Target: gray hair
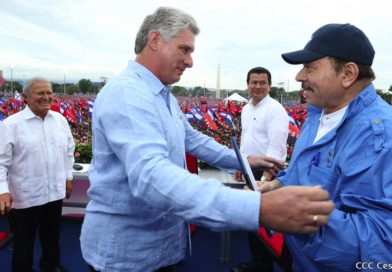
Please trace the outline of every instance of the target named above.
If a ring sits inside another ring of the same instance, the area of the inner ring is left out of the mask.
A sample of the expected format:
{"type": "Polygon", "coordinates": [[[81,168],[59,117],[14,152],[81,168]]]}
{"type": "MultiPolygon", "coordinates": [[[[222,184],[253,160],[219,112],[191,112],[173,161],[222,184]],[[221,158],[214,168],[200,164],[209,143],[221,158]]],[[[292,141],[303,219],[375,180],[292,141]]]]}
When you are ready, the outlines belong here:
{"type": "Polygon", "coordinates": [[[143,49],[146,45],[148,41],[148,34],[152,31],[158,31],[164,40],[167,42],[172,38],[176,36],[181,31],[188,28],[196,35],[200,32],[196,22],[193,17],[186,13],[180,10],[168,7],[159,7],[154,13],[147,16],[144,20],[137,34],[135,42],[135,53],[137,54],[141,53],[143,49]]]}
{"type": "Polygon", "coordinates": [[[26,81],[26,82],[23,87],[23,94],[27,96],[29,96],[31,92],[31,89],[34,84],[38,82],[42,82],[47,83],[51,86],[51,82],[45,78],[41,77],[34,77],[26,81]]]}

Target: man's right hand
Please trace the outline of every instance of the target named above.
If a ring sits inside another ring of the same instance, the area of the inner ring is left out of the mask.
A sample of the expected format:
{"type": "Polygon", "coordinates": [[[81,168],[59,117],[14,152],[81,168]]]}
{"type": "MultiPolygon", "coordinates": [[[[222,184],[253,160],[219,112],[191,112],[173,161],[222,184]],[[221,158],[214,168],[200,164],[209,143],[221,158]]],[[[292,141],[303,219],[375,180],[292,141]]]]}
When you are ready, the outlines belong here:
{"type": "Polygon", "coordinates": [[[334,203],[330,201],[328,192],[322,189],[318,186],[311,187],[309,186],[289,186],[261,194],[261,206],[259,218],[260,225],[273,230],[286,233],[292,233],[296,234],[303,233],[309,233],[316,232],[319,228],[321,226],[327,223],[330,214],[334,208],[334,203]]]}
{"type": "Polygon", "coordinates": [[[4,194],[0,194],[0,214],[3,215],[7,213],[11,210],[12,198],[12,197],[10,193],[2,193],[4,194]]]}

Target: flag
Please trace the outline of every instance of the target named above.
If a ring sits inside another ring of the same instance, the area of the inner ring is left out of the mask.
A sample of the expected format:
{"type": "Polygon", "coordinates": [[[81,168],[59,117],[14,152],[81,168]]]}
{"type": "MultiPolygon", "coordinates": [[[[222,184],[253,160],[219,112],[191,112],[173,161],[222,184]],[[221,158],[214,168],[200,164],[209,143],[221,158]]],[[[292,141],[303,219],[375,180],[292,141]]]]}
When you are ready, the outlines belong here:
{"type": "Polygon", "coordinates": [[[196,122],[200,122],[203,118],[203,116],[201,112],[199,107],[198,106],[196,107],[192,107],[191,110],[195,119],[196,119],[196,122]]]}
{"type": "Polygon", "coordinates": [[[234,122],[233,122],[231,114],[226,112],[221,112],[220,114],[223,118],[229,125],[233,127],[233,129],[236,129],[234,122]]]}
{"type": "Polygon", "coordinates": [[[66,103],[62,102],[60,104],[60,112],[63,116],[65,111],[68,107],[68,105],[66,103]]]}
{"type": "Polygon", "coordinates": [[[7,102],[7,99],[4,97],[0,97],[0,106],[1,106],[7,102]]]}
{"type": "Polygon", "coordinates": [[[77,111],[77,121],[79,125],[81,124],[83,120],[82,117],[81,111],[79,108],[77,111]]]}
{"type": "Polygon", "coordinates": [[[89,109],[89,114],[91,118],[93,111],[93,109],[94,101],[90,100],[87,101],[87,102],[89,109]]]}
{"type": "Polygon", "coordinates": [[[15,95],[14,98],[18,101],[22,101],[22,98],[18,91],[15,91],[15,95]]]}
{"type": "Polygon", "coordinates": [[[214,131],[218,129],[217,125],[216,124],[208,113],[205,113],[204,116],[204,120],[206,123],[209,129],[214,130],[214,131]]]}
{"type": "Polygon", "coordinates": [[[221,127],[226,128],[228,128],[229,127],[227,123],[223,118],[223,116],[217,111],[215,111],[215,116],[216,116],[215,120],[217,124],[218,123],[221,127]]]}
{"type": "Polygon", "coordinates": [[[288,112],[289,120],[289,121],[293,126],[297,126],[298,127],[297,121],[296,121],[290,112],[288,112]]]}
{"type": "Polygon", "coordinates": [[[213,106],[208,108],[210,109],[207,110],[207,114],[211,117],[211,119],[215,121],[215,117],[214,113],[217,107],[216,106],[216,105],[213,106]]]}
{"type": "Polygon", "coordinates": [[[69,107],[67,107],[64,112],[63,115],[69,122],[76,125],[77,119],[77,117],[74,111],[69,107]]]}
{"type": "Polygon", "coordinates": [[[289,132],[292,137],[297,138],[298,138],[300,133],[300,129],[296,126],[291,123],[289,123],[289,132]]]}
{"type": "Polygon", "coordinates": [[[3,121],[5,118],[5,113],[3,109],[2,108],[1,106],[0,108],[0,121],[3,121]]]}
{"type": "Polygon", "coordinates": [[[196,122],[194,116],[192,112],[186,112],[185,115],[187,121],[191,123],[192,123],[196,122]]]}

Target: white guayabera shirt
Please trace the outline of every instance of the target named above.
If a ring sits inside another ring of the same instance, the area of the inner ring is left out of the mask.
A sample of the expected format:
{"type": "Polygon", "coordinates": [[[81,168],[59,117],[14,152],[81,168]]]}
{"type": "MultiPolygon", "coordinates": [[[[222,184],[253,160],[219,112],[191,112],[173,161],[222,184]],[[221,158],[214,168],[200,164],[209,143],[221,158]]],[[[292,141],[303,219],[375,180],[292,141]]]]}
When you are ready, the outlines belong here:
{"type": "Polygon", "coordinates": [[[49,111],[44,120],[37,116],[27,107],[23,110],[10,116],[2,122],[0,136],[0,194],[8,192],[12,194],[13,202],[12,207],[18,209],[36,206],[61,199],[65,197],[67,179],[72,180],[72,169],[74,161],[74,141],[70,129],[66,120],[60,113],[49,111]]]}

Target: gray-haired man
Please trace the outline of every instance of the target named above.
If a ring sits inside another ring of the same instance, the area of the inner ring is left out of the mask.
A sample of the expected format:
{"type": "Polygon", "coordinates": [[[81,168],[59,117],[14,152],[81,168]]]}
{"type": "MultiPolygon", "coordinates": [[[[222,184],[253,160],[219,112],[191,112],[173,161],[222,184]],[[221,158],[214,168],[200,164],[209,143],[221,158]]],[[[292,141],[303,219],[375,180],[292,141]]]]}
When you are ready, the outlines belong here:
{"type": "MultiPolygon", "coordinates": [[[[137,35],[135,49],[136,61],[131,61],[124,71],[107,83],[96,99],[94,106],[93,135],[93,159],[89,174],[91,186],[88,193],[91,200],[87,207],[81,235],[81,245],[83,256],[94,271],[170,271],[171,267],[184,258],[187,245],[187,221],[216,230],[232,229],[257,230],[261,223],[273,229],[294,232],[312,232],[318,229],[312,219],[314,214],[319,214],[320,224],[325,224],[333,202],[326,201],[328,194],[319,188],[290,187],[271,192],[262,197],[258,192],[231,189],[223,186],[218,180],[204,181],[197,176],[189,173],[185,168],[185,151],[213,165],[227,169],[236,169],[240,167],[233,151],[195,130],[188,124],[175,99],[170,93],[170,85],[178,81],[185,70],[193,65],[192,54],[195,47],[195,36],[199,31],[195,20],[184,12],[170,8],[160,8],[152,14],[146,17],[137,35]]],[[[248,157],[252,166],[269,167],[280,166],[279,162],[267,157],[248,157]]]]}
{"type": "Polygon", "coordinates": [[[42,251],[42,256],[40,260],[41,271],[50,272],[68,271],[60,266],[60,250],[59,241],[62,205],[62,198],[71,196],[72,188],[72,168],[74,160],[74,141],[66,119],[60,114],[50,110],[53,99],[53,93],[50,82],[44,78],[36,77],[26,82],[23,91],[23,96],[27,103],[26,108],[4,120],[0,135],[0,213],[3,214],[9,211],[12,206],[17,225],[13,240],[14,246],[12,262],[12,271],[32,271],[35,235],[38,230],[42,251]]]}

